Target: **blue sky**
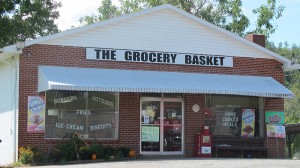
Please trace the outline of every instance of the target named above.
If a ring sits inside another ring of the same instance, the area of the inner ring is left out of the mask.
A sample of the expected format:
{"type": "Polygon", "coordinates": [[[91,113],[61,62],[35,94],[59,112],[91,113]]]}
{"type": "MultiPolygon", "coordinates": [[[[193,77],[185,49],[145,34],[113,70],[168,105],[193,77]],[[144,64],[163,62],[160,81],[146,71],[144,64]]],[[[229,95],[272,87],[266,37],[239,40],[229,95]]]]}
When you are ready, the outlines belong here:
{"type": "MultiPolygon", "coordinates": [[[[284,42],[287,41],[289,45],[295,44],[300,47],[300,30],[299,32],[300,24],[299,18],[300,16],[300,0],[280,0],[278,4],[279,5],[284,5],[285,7],[282,17],[275,21],[277,28],[274,34],[271,35],[269,40],[275,43],[276,47],[280,42],[284,42]]],[[[255,20],[256,16],[252,13],[252,9],[259,7],[262,3],[266,3],[268,1],[266,0],[243,0],[243,5],[245,12],[246,15],[250,18],[252,26],[255,25],[255,20]]]]}
{"type": "MultiPolygon", "coordinates": [[[[285,42],[287,41],[290,46],[293,44],[300,46],[300,22],[298,17],[300,17],[300,0],[279,0],[278,5],[284,5],[285,9],[282,17],[275,21],[274,22],[277,26],[275,33],[271,35],[269,40],[275,43],[277,47],[280,42],[285,42]]],[[[97,14],[97,8],[101,5],[101,0],[57,0],[62,2],[63,6],[59,9],[60,13],[60,18],[56,22],[58,25],[60,30],[64,30],[69,29],[73,26],[78,26],[80,17],[93,14],[97,14]]],[[[266,3],[268,0],[243,0],[243,9],[246,15],[250,18],[251,26],[255,26],[255,21],[256,15],[252,14],[252,10],[259,7],[262,3],[266,3]]],[[[114,4],[117,3],[117,0],[112,0],[114,4]]]]}

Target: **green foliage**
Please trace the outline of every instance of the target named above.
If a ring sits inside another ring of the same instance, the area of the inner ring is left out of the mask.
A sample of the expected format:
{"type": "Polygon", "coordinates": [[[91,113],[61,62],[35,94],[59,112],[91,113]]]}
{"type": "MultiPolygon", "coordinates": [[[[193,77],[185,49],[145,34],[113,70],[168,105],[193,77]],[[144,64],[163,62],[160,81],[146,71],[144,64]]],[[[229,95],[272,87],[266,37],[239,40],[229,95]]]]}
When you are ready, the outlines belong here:
{"type": "Polygon", "coordinates": [[[0,3],[0,47],[4,47],[4,46],[12,44],[19,40],[34,39],[39,37],[44,36],[58,32],[57,25],[54,24],[54,20],[58,18],[59,14],[57,8],[61,6],[61,4],[56,2],[52,0],[1,0],[0,3]]]}
{"type": "Polygon", "coordinates": [[[105,157],[104,148],[103,146],[102,148],[102,146],[98,144],[95,144],[91,146],[91,150],[93,154],[94,152],[99,160],[100,159],[105,157]]]}
{"type": "Polygon", "coordinates": [[[29,145],[25,146],[27,147],[23,147],[19,148],[19,162],[21,162],[23,164],[29,164],[34,165],[41,164],[46,162],[46,157],[43,151],[39,150],[37,147],[29,145]]]}
{"type": "Polygon", "coordinates": [[[58,146],[57,148],[53,150],[51,157],[51,159],[52,157],[55,161],[60,162],[64,160],[68,161],[75,160],[77,159],[77,155],[76,151],[75,144],[71,142],[66,142],[68,143],[63,143],[59,145],[58,146]]]}
{"type": "Polygon", "coordinates": [[[129,147],[122,146],[118,148],[117,147],[117,152],[120,156],[121,157],[127,157],[129,155],[130,149],[129,147]]]}
{"type": "Polygon", "coordinates": [[[267,3],[262,5],[258,8],[253,10],[254,15],[255,14],[258,14],[258,16],[256,28],[254,32],[261,34],[264,34],[267,38],[272,34],[274,33],[277,27],[272,21],[275,20],[279,19],[281,17],[285,7],[283,6],[276,7],[276,0],[268,0],[267,3]]]}
{"type": "MultiPolygon", "coordinates": [[[[111,0],[104,0],[98,10],[98,15],[84,16],[80,21],[84,24],[89,24],[101,21],[118,16],[122,15],[165,4],[170,4],[177,7],[202,19],[221,27],[226,29],[238,35],[243,36],[247,34],[246,29],[249,27],[250,23],[249,19],[244,15],[242,8],[242,0],[185,0],[187,1],[179,0],[119,0],[121,6],[118,8],[117,6],[113,5],[111,0]]],[[[272,22],[282,16],[284,8],[283,6],[276,7],[276,0],[268,0],[267,4],[261,5],[258,9],[254,9],[253,13],[257,15],[257,24],[255,29],[249,32],[264,33],[267,38],[276,31],[276,25],[272,22]]]]}
{"type": "Polygon", "coordinates": [[[51,151],[50,160],[54,161],[55,162],[61,162],[70,161],[74,160],[79,159],[79,151],[80,147],[84,144],[82,140],[79,138],[75,132],[69,132],[71,133],[66,133],[64,137],[63,138],[64,141],[51,151]]]}
{"type": "Polygon", "coordinates": [[[104,147],[104,152],[105,156],[112,156],[116,155],[116,151],[115,148],[114,148],[111,146],[108,146],[104,147]]]}
{"type": "Polygon", "coordinates": [[[25,146],[27,147],[23,147],[19,148],[19,161],[24,164],[29,164],[33,163],[34,152],[33,151],[32,146],[25,146]]]}
{"type": "Polygon", "coordinates": [[[85,146],[81,146],[79,149],[79,154],[81,159],[86,160],[87,160],[91,159],[93,152],[90,146],[84,145],[85,146]]]}
{"type": "Polygon", "coordinates": [[[118,16],[120,16],[120,12],[118,10],[116,6],[112,5],[112,4],[111,0],[104,0],[101,2],[101,6],[98,8],[99,16],[94,15],[81,17],[80,22],[83,23],[89,24],[105,20],[118,16]]]}

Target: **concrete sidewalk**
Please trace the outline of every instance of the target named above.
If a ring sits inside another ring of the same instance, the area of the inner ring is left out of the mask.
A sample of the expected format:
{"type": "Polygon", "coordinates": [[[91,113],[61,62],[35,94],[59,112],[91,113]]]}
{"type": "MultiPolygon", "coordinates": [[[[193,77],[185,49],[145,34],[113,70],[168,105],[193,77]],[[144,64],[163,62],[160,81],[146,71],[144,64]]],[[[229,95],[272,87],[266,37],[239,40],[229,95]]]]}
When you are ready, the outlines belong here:
{"type": "Polygon", "coordinates": [[[175,159],[142,159],[121,161],[99,162],[91,163],[69,164],[61,165],[39,166],[35,166],[35,168],[67,168],[71,167],[77,168],[75,167],[82,168],[97,168],[101,167],[106,168],[300,168],[300,160],[278,159],[231,159],[233,158],[227,159],[219,159],[211,158],[207,159],[193,158],[177,158],[175,159]]]}

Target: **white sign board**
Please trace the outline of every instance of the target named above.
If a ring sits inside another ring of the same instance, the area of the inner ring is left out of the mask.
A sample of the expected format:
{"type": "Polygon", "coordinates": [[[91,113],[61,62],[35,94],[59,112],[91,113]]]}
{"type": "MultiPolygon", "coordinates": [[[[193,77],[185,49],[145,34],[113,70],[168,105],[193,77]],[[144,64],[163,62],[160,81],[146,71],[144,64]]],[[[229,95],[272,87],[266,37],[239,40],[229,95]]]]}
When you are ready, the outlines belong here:
{"type": "Polygon", "coordinates": [[[205,66],[229,67],[233,67],[233,57],[220,55],[199,54],[183,53],[164,52],[154,51],[143,51],[137,50],[115,49],[89,48],[86,48],[86,59],[93,60],[121,61],[128,62],[136,62],[153,63],[176,64],[186,65],[205,66]]]}

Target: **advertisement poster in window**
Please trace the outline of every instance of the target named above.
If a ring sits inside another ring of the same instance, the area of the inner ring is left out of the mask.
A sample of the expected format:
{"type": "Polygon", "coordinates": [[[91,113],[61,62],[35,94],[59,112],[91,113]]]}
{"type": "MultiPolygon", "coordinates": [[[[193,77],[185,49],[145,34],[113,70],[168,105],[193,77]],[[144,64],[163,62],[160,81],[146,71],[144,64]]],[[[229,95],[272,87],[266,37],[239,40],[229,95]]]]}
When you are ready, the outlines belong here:
{"type": "Polygon", "coordinates": [[[255,109],[243,109],[242,112],[242,127],[241,136],[244,137],[254,137],[255,118],[255,109]]]}
{"type": "Polygon", "coordinates": [[[44,133],[45,131],[45,124],[44,120],[45,116],[45,102],[43,98],[39,96],[28,96],[28,113],[27,128],[27,132],[32,133],[44,133]]]}
{"type": "Polygon", "coordinates": [[[142,142],[159,142],[159,127],[157,126],[142,126],[142,142]]]}
{"type": "Polygon", "coordinates": [[[278,112],[271,111],[267,111],[266,114],[266,123],[269,124],[267,123],[274,124],[278,124],[283,125],[284,123],[284,112],[282,112],[276,111],[278,112]]]}
{"type": "Polygon", "coordinates": [[[279,125],[274,125],[268,124],[266,125],[267,131],[267,137],[283,138],[285,138],[286,133],[285,132],[285,126],[279,125]]]}

